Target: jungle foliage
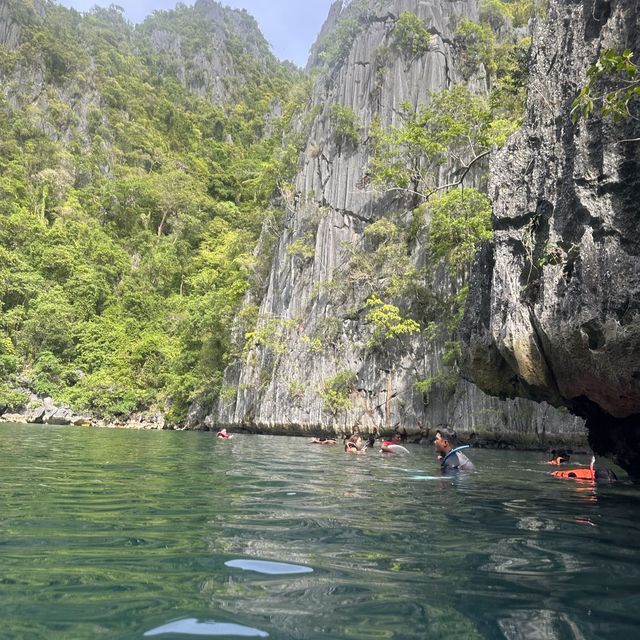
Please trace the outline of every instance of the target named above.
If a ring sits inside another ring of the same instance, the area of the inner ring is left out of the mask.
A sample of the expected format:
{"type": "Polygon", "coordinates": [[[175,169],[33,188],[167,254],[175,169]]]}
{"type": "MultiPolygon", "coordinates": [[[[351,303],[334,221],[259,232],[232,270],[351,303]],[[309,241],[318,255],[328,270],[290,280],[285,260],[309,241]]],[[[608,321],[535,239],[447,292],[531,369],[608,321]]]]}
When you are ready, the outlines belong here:
{"type": "Polygon", "coordinates": [[[178,5],[175,11],[157,12],[137,28],[127,22],[117,6],[81,14],[45,0],[40,14],[28,0],[8,0],[8,12],[19,35],[15,48],[0,48],[0,78],[5,89],[0,98],[0,408],[21,405],[27,390],[109,418],[137,411],[163,411],[173,423],[183,420],[190,402],[201,393],[217,393],[230,344],[230,327],[246,289],[260,286],[260,261],[251,253],[263,224],[275,215],[270,207],[279,186],[289,182],[296,165],[299,140],[288,134],[290,120],[306,100],[306,90],[291,67],[276,62],[251,17],[226,10],[223,32],[196,9],[178,5]],[[225,86],[218,87],[205,60],[220,59],[230,74],[225,86]],[[241,28],[250,34],[256,51],[244,47],[241,28]]]}
{"type": "MultiPolygon", "coordinates": [[[[255,302],[263,292],[283,204],[294,198],[291,182],[313,113],[304,114],[314,78],[276,61],[250,15],[221,8],[222,25],[192,6],[157,12],[136,28],[126,21],[117,5],[80,14],[49,1],[5,0],[17,42],[0,49],[0,271],[0,409],[23,404],[27,390],[103,417],[125,416],[137,411],[162,411],[172,423],[182,422],[193,400],[230,399],[234,390],[221,385],[225,363],[259,343],[277,357],[286,328],[278,318],[259,318],[255,302]],[[253,302],[239,309],[246,292],[253,293],[253,302]],[[234,321],[239,329],[235,343],[230,329],[234,321]]],[[[490,209],[480,171],[469,186],[465,176],[518,125],[524,97],[528,41],[504,41],[497,35],[506,24],[526,24],[530,0],[485,0],[482,23],[459,20],[455,38],[463,77],[485,77],[490,95],[477,95],[463,84],[431,97],[428,105],[403,105],[399,125],[385,130],[376,122],[368,133],[372,159],[368,174],[375,189],[408,194],[415,212],[409,221],[400,209],[366,227],[362,246],[347,248],[347,276],[327,285],[347,301],[349,288],[364,293],[364,308],[354,310],[370,329],[367,347],[381,351],[418,331],[454,336],[464,299],[466,277],[475,245],[490,235],[490,209]],[[442,266],[450,272],[452,288],[433,291],[434,270],[442,266]],[[416,265],[411,254],[417,243],[426,244],[429,267],[416,265]],[[445,166],[460,177],[453,185],[441,185],[436,176],[445,166]]],[[[352,0],[317,52],[327,74],[340,67],[378,5],[370,0],[352,0]]],[[[432,35],[415,15],[401,14],[382,62],[394,51],[410,60],[429,51],[432,35]]],[[[330,113],[335,145],[346,154],[365,143],[358,114],[336,103],[330,113]]],[[[318,390],[328,411],[335,414],[350,406],[356,375],[345,369],[318,390]]],[[[318,335],[306,336],[307,348],[315,354],[334,342],[343,322],[329,317],[318,335]]],[[[312,261],[315,253],[315,229],[306,229],[287,251],[293,261],[312,261]]],[[[446,363],[456,366],[456,342],[449,339],[446,363]]],[[[268,385],[273,370],[265,365],[260,385],[268,385]]],[[[303,391],[293,384],[290,395],[298,398],[303,391]]]]}

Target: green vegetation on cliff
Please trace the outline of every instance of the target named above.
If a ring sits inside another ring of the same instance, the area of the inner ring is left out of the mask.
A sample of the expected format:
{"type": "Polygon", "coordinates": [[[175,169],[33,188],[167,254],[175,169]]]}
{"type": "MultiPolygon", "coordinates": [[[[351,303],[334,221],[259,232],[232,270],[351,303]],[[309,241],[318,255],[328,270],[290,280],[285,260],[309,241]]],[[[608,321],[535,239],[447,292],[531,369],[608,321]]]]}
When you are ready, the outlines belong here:
{"type": "Polygon", "coordinates": [[[628,49],[621,52],[611,49],[603,50],[598,59],[587,71],[587,83],[581,90],[572,105],[572,117],[576,123],[580,117],[588,118],[598,110],[602,116],[609,116],[616,120],[622,120],[632,118],[637,118],[637,109],[640,98],[640,70],[638,66],[633,60],[633,52],[628,49]]]}
{"type": "MultiPolygon", "coordinates": [[[[454,38],[456,72],[461,76],[461,82],[430,96],[426,104],[402,103],[395,125],[384,128],[374,119],[368,138],[371,154],[368,170],[369,181],[380,193],[402,195],[414,210],[411,221],[396,219],[396,233],[386,230],[384,244],[385,254],[397,256],[394,283],[374,261],[381,256],[380,247],[367,247],[352,264],[355,272],[371,274],[367,278],[373,293],[397,310],[404,322],[415,320],[425,336],[444,346],[442,355],[443,369],[435,377],[419,381],[415,386],[425,394],[437,383],[452,389],[457,381],[457,362],[460,351],[457,336],[474,254],[479,243],[492,238],[491,207],[486,191],[489,154],[502,146],[520,124],[524,109],[530,40],[519,35],[512,27],[525,25],[534,14],[538,3],[524,0],[505,1],[489,0],[481,4],[480,23],[463,17],[457,21],[454,38]],[[420,267],[406,258],[418,242],[425,248],[425,264],[420,267]]],[[[397,20],[392,34],[394,47],[406,58],[420,57],[430,52],[431,36],[426,25],[414,14],[404,11],[397,20]]],[[[368,228],[364,235],[373,235],[368,228]]]]}
{"type": "Polygon", "coordinates": [[[19,405],[26,389],[104,416],[127,415],[133,411],[160,410],[175,422],[184,419],[189,404],[199,393],[217,393],[230,341],[230,326],[248,287],[260,287],[263,267],[252,252],[264,221],[273,216],[270,201],[295,170],[298,142],[288,136],[289,121],[304,96],[304,90],[288,95],[296,79],[293,70],[276,62],[249,15],[220,8],[224,25],[184,5],[171,12],[157,12],[137,29],[125,21],[116,5],[83,15],[46,1],[40,14],[28,0],[9,0],[8,9],[12,28],[19,34],[14,46],[0,47],[0,76],[4,88],[0,101],[0,407],[19,405]],[[218,71],[227,73],[223,86],[215,85],[218,71]]]}

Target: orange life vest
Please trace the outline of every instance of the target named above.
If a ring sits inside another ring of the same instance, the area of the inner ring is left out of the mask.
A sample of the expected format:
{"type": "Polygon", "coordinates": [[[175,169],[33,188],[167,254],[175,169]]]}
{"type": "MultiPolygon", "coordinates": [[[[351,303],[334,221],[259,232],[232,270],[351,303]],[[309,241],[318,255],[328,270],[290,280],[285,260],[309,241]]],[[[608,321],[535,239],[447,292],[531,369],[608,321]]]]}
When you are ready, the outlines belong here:
{"type": "Polygon", "coordinates": [[[560,478],[572,479],[585,480],[591,480],[591,481],[595,479],[595,475],[594,471],[590,468],[577,468],[575,469],[559,470],[551,473],[552,476],[560,478]]]}

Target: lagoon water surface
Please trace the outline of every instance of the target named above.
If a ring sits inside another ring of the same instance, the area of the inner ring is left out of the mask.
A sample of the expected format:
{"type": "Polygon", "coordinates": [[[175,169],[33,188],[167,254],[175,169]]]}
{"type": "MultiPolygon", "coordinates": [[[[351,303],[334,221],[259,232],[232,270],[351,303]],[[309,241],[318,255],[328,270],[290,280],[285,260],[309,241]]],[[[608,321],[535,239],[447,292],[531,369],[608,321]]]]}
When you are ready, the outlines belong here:
{"type": "Polygon", "coordinates": [[[1,424],[2,460],[0,474],[0,638],[13,640],[259,637],[290,640],[499,638],[528,640],[630,638],[640,634],[640,486],[627,481],[599,488],[551,478],[543,453],[478,450],[469,453],[480,472],[454,480],[439,478],[433,448],[409,445],[409,457],[386,456],[371,450],[366,456],[349,456],[336,447],[312,445],[304,438],[238,435],[229,441],[217,440],[212,433],[145,432],[1,424]]]}

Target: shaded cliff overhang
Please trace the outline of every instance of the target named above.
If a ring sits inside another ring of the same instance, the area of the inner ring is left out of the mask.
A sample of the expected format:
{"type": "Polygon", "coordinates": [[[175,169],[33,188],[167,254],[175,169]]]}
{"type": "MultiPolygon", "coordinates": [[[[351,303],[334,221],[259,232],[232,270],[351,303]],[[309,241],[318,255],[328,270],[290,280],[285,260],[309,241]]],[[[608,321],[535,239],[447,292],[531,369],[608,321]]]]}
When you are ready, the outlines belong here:
{"type": "Polygon", "coordinates": [[[493,161],[490,191],[494,207],[494,241],[480,252],[462,327],[465,375],[489,393],[505,397],[524,397],[566,407],[586,418],[594,451],[609,455],[633,474],[640,474],[640,403],[640,212],[640,121],[633,117],[616,121],[596,114],[575,124],[571,118],[571,103],[587,80],[586,72],[604,49],[631,50],[640,58],[639,8],[634,0],[567,2],[552,0],[547,21],[537,28],[532,49],[532,70],[526,116],[522,128],[493,161]]]}

